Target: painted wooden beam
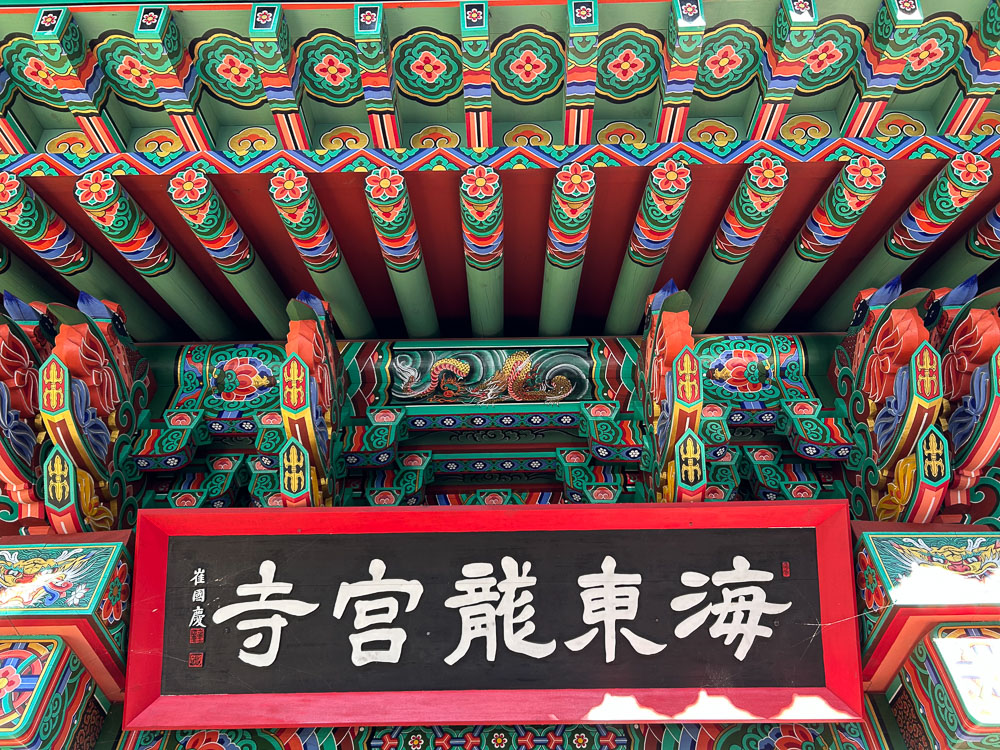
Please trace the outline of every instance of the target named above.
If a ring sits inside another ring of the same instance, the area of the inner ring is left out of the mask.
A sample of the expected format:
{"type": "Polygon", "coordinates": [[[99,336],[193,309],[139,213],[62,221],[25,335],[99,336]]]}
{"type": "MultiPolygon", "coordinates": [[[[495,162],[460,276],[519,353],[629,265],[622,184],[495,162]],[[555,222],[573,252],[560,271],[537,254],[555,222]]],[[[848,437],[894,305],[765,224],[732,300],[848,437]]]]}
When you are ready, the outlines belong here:
{"type": "Polygon", "coordinates": [[[478,165],[464,172],[460,185],[460,203],[465,251],[465,261],[472,330],[475,335],[483,337],[500,336],[503,331],[504,322],[503,285],[504,279],[503,256],[504,219],[503,214],[502,188],[499,175],[490,167],[478,165]]]}
{"type": "Polygon", "coordinates": [[[774,24],[774,33],[768,38],[757,81],[758,89],[756,99],[752,100],[746,117],[749,139],[773,139],[777,138],[806,61],[806,57],[814,48],[813,42],[818,25],[813,0],[781,0],[774,24]]]}
{"type": "Polygon", "coordinates": [[[12,294],[22,300],[33,302],[65,302],[65,296],[12,251],[8,248],[0,245],[0,291],[12,294]]]}
{"type": "Polygon", "coordinates": [[[372,139],[371,145],[376,148],[401,148],[402,144],[395,102],[395,82],[382,3],[362,3],[354,5],[354,36],[357,47],[361,79],[372,139]]]}
{"type": "Polygon", "coordinates": [[[213,129],[198,104],[202,86],[187,50],[184,46],[170,10],[166,5],[140,5],[133,34],[144,65],[150,70],[151,81],[176,133],[187,150],[211,150],[215,148],[213,129]]]}
{"type": "Polygon", "coordinates": [[[475,149],[484,149],[493,146],[492,121],[492,103],[491,64],[488,19],[489,10],[487,0],[464,0],[460,3],[463,75],[463,91],[466,131],[466,146],[475,149]]]}
{"type": "Polygon", "coordinates": [[[567,0],[569,38],[566,53],[566,77],[564,119],[564,145],[577,145],[591,143],[597,74],[597,60],[599,43],[598,28],[598,3],[594,0],[567,0]]]}
{"type": "Polygon", "coordinates": [[[887,281],[905,271],[962,213],[988,183],[992,175],[990,163],[974,152],[965,152],[950,160],[924,191],[905,211],[883,238],[854,268],[847,278],[819,311],[815,320],[825,328],[841,329],[844,317],[849,315],[855,298],[860,290],[883,285],[887,281]]]}
{"type": "Polygon", "coordinates": [[[971,135],[974,128],[987,108],[992,97],[1000,86],[1000,0],[989,0],[981,18],[964,49],[961,57],[954,68],[960,89],[944,111],[937,130],[948,135],[963,136],[971,135]]]}
{"type": "Polygon", "coordinates": [[[302,105],[304,91],[284,12],[280,3],[256,3],[252,6],[249,34],[254,56],[265,94],[283,147],[290,150],[306,150],[311,148],[312,123],[302,105]]]}
{"type": "Polygon", "coordinates": [[[205,173],[195,169],[187,169],[175,175],[169,182],[168,193],[177,210],[206,250],[273,339],[284,339],[288,329],[288,318],[285,310],[286,298],[268,271],[205,173]]]}
{"type": "Polygon", "coordinates": [[[659,100],[656,115],[656,142],[680,142],[685,140],[686,123],[700,59],[705,26],[701,0],[671,0],[669,7],[668,31],[664,46],[659,85],[659,100]]]}
{"type": "Polygon", "coordinates": [[[62,275],[78,289],[100,299],[114,301],[122,306],[129,320],[129,328],[134,338],[141,340],[163,339],[171,332],[171,328],[128,283],[123,279],[46,203],[19,177],[10,172],[0,170],[0,221],[27,246],[38,254],[49,266],[62,275]]]}
{"type": "Polygon", "coordinates": [[[0,154],[25,154],[34,152],[36,148],[35,139],[29,134],[28,129],[17,114],[15,104],[22,95],[17,87],[12,84],[10,74],[0,65],[0,154]]]}
{"type": "Polygon", "coordinates": [[[742,179],[705,256],[702,260],[689,289],[692,300],[690,315],[692,329],[697,333],[705,332],[771,216],[787,185],[787,169],[781,159],[769,155],[754,160],[742,179]]]}
{"type": "Polygon", "coordinates": [[[918,0],[881,0],[871,31],[865,39],[851,78],[853,87],[843,100],[838,110],[844,137],[868,137],[872,134],[895,89],[901,74],[908,63],[907,55],[917,46],[924,17],[918,0]]]}
{"type": "Polygon", "coordinates": [[[771,332],[781,321],[863,215],[884,183],[885,166],[878,161],[865,155],[855,155],[843,168],[816,206],[775,268],[745,315],[741,328],[750,332],[771,332]]]}
{"type": "Polygon", "coordinates": [[[93,170],[77,180],[75,193],[78,203],[109,242],[191,328],[200,338],[211,341],[232,339],[238,337],[238,328],[140,207],[112,175],[104,170],[93,170]]]}
{"type": "Polygon", "coordinates": [[[589,233],[593,203],[596,191],[595,173],[588,165],[574,162],[561,167],[555,175],[551,200],[542,293],[539,332],[543,336],[561,336],[567,334],[571,328],[589,233]]]}
{"type": "Polygon", "coordinates": [[[50,8],[39,9],[31,35],[57,90],[95,151],[103,153],[116,153],[128,151],[128,144],[107,109],[110,92],[104,74],[68,8],[50,8]]]}
{"type": "Polygon", "coordinates": [[[938,258],[932,266],[921,276],[918,285],[930,288],[953,287],[973,275],[980,275],[992,266],[1000,256],[1000,205],[992,208],[987,215],[962,238],[938,258]]]}
{"type": "Polygon", "coordinates": [[[642,321],[647,299],[653,290],[681,214],[691,183],[690,169],[684,162],[672,159],[658,163],[649,176],[637,214],[632,234],[621,268],[605,327],[605,333],[613,335],[632,335],[636,333],[642,321]]]}
{"type": "Polygon", "coordinates": [[[300,169],[288,167],[273,171],[269,184],[269,192],[278,214],[309,273],[323,297],[329,304],[335,320],[346,338],[369,338],[375,336],[375,327],[329,222],[305,173],[300,169]]]}
{"type": "Polygon", "coordinates": [[[411,338],[436,337],[439,332],[438,321],[411,206],[403,176],[398,170],[384,166],[366,176],[365,187],[366,197],[377,237],[407,332],[411,338]]]}

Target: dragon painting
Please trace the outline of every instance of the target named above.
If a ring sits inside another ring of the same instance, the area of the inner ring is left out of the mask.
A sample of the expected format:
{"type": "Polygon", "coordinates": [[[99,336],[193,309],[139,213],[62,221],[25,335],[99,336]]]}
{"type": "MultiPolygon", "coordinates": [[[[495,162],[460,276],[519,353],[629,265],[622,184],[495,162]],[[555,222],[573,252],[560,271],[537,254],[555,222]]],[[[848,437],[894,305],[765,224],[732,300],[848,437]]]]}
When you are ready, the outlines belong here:
{"type": "Polygon", "coordinates": [[[437,360],[431,365],[428,383],[422,387],[414,387],[420,376],[420,372],[408,362],[400,358],[394,362],[395,369],[404,379],[401,393],[408,398],[424,398],[433,403],[452,402],[493,403],[506,401],[521,402],[552,402],[564,400],[573,390],[572,382],[564,375],[555,375],[546,381],[539,379],[537,367],[533,364],[531,356],[527,351],[515,351],[507,356],[496,373],[476,384],[469,384],[465,382],[471,370],[469,363],[455,357],[448,357],[437,360]]]}
{"type": "Polygon", "coordinates": [[[1000,563],[1000,542],[989,542],[981,537],[973,539],[967,539],[964,547],[952,544],[943,544],[929,545],[925,539],[904,538],[906,544],[892,543],[896,556],[901,560],[913,566],[935,567],[957,573],[964,577],[982,581],[994,575],[1000,563]]]}
{"type": "Polygon", "coordinates": [[[0,549],[0,608],[25,608],[35,606],[51,606],[66,594],[85,570],[85,563],[96,553],[80,548],[62,551],[58,556],[49,556],[44,549],[39,555],[22,559],[20,550],[0,549]]]}

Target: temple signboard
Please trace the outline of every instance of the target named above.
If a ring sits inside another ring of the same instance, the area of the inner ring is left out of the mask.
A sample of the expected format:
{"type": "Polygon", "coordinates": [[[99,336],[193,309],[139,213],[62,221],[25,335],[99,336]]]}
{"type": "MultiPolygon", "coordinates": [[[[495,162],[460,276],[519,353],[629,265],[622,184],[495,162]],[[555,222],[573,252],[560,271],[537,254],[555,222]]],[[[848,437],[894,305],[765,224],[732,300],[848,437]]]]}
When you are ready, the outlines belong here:
{"type": "Polygon", "coordinates": [[[140,515],[138,572],[125,718],[128,729],[235,726],[616,721],[828,721],[858,716],[861,698],[846,506],[836,501],[725,506],[663,505],[433,509],[305,509],[276,514],[265,509],[149,511],[140,515]]]}

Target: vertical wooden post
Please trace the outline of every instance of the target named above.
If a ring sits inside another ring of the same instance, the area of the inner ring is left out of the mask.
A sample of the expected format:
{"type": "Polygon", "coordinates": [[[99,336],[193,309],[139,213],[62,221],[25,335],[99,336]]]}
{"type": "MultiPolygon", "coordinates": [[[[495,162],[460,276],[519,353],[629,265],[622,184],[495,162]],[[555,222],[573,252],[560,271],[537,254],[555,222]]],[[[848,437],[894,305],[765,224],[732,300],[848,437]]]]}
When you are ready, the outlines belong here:
{"type": "Polygon", "coordinates": [[[885,168],[880,162],[865,155],[857,155],[846,164],[819,202],[747,311],[742,324],[743,329],[752,332],[770,332],[778,325],[839,245],[860,219],[883,184],[885,168]]]}
{"type": "Polygon", "coordinates": [[[33,39],[58,91],[96,152],[115,153],[128,151],[128,145],[107,110],[109,87],[102,71],[68,8],[41,8],[38,13],[32,33],[33,39]]]}
{"type": "Polygon", "coordinates": [[[65,302],[64,295],[58,291],[46,280],[8,248],[0,245],[0,291],[7,292],[25,301],[56,302],[65,302]]]}
{"type": "Polygon", "coordinates": [[[384,166],[366,176],[366,196],[374,227],[408,334],[411,338],[434,337],[439,334],[438,322],[415,223],[403,176],[398,170],[384,166]]]}
{"type": "Polygon", "coordinates": [[[761,72],[758,78],[758,94],[755,101],[751,104],[746,117],[748,138],[756,140],[768,140],[777,138],[787,110],[795,91],[808,54],[812,49],[817,26],[813,0],[781,0],[774,25],[774,34],[768,38],[766,50],[761,62],[761,72]]]}
{"type": "Polygon", "coordinates": [[[655,114],[656,126],[656,142],[679,142],[684,140],[688,113],[700,59],[705,28],[701,0],[671,0],[669,7],[668,31],[663,52],[663,61],[660,73],[658,109],[655,114]]]}
{"type": "Polygon", "coordinates": [[[637,214],[631,238],[621,268],[605,327],[605,333],[612,335],[634,335],[641,323],[648,296],[652,293],[690,188],[691,179],[690,170],[684,162],[669,159],[656,165],[649,176],[637,214]]]}
{"type": "Polygon", "coordinates": [[[1000,0],[989,0],[963,53],[954,67],[960,89],[944,111],[939,123],[938,131],[955,136],[969,136],[988,106],[1000,83],[1000,25],[996,22],[1000,14],[1000,0]]]}
{"type": "Polygon", "coordinates": [[[902,72],[908,63],[907,56],[916,47],[924,18],[918,0],[881,0],[871,32],[865,39],[851,78],[853,86],[837,110],[841,120],[841,132],[846,137],[861,138],[870,136],[884,111],[902,72]]]}
{"type": "Polygon", "coordinates": [[[815,320],[826,328],[842,328],[841,319],[851,308],[854,298],[861,289],[880,286],[909,267],[962,213],[989,181],[992,175],[990,163],[974,152],[965,152],[951,159],[923,192],[904,212],[878,245],[872,248],[820,310],[815,320]]]}
{"type": "Polygon", "coordinates": [[[689,291],[692,299],[691,324],[695,333],[705,332],[773,212],[787,185],[787,169],[778,157],[765,156],[755,160],[745,174],[697,271],[689,291]]]}
{"type": "Polygon", "coordinates": [[[498,174],[490,167],[478,165],[469,169],[463,174],[460,186],[460,203],[465,249],[466,272],[472,329],[474,334],[481,337],[498,336],[502,334],[504,322],[503,311],[503,207],[501,183],[498,174]]]}
{"type": "Polygon", "coordinates": [[[551,201],[541,304],[539,332],[543,336],[559,336],[567,334],[571,328],[588,237],[596,184],[594,172],[588,165],[573,162],[560,168],[555,177],[551,201]]]}
{"type": "Polygon", "coordinates": [[[957,285],[972,275],[980,275],[992,266],[1000,256],[1000,204],[992,209],[987,215],[962,238],[936,260],[934,264],[921,276],[918,285],[933,288],[957,285]]]}
{"type": "Polygon", "coordinates": [[[283,339],[288,330],[288,319],[285,309],[285,297],[226,206],[205,173],[194,169],[187,169],[171,178],[168,188],[170,198],[182,217],[208,253],[247,303],[251,310],[273,339],[283,339]]]}
{"type": "Polygon", "coordinates": [[[78,289],[99,298],[114,301],[122,306],[128,318],[130,330],[134,338],[143,340],[164,339],[170,334],[171,328],[128,283],[123,279],[19,177],[10,172],[0,170],[0,221],[27,246],[38,254],[48,265],[61,274],[78,289]]]}
{"type": "Polygon", "coordinates": [[[321,295],[329,304],[336,322],[346,338],[367,338],[375,336],[375,327],[330,225],[304,172],[296,168],[289,167],[274,171],[269,184],[269,193],[278,213],[321,295]]]}
{"type": "Polygon", "coordinates": [[[287,150],[306,150],[310,148],[311,122],[302,106],[303,90],[285,15],[281,5],[276,3],[256,3],[252,6],[249,35],[257,67],[282,145],[287,150]]]}
{"type": "Polygon", "coordinates": [[[382,3],[364,3],[354,5],[354,36],[357,47],[361,79],[372,139],[372,146],[376,148],[401,148],[402,144],[395,106],[395,84],[382,3]]]}
{"type": "Polygon", "coordinates": [[[187,150],[212,150],[215,146],[212,130],[198,104],[202,84],[195,71],[190,55],[184,47],[170,9],[164,5],[140,5],[133,36],[139,49],[143,64],[151,71],[151,79],[162,104],[176,132],[187,150]]]}
{"type": "Polygon", "coordinates": [[[236,338],[237,328],[220,306],[139,206],[116,180],[103,170],[93,170],[77,180],[75,193],[78,203],[109,242],[192,329],[204,341],[236,338]]]}
{"type": "Polygon", "coordinates": [[[466,130],[466,146],[475,149],[484,149],[493,146],[492,126],[491,79],[491,64],[488,21],[488,4],[486,0],[463,0],[460,4],[462,40],[463,90],[466,130]]]}
{"type": "Polygon", "coordinates": [[[594,0],[568,0],[569,38],[567,47],[564,125],[564,145],[589,144],[592,136],[597,72],[598,38],[598,3],[594,0]]]}

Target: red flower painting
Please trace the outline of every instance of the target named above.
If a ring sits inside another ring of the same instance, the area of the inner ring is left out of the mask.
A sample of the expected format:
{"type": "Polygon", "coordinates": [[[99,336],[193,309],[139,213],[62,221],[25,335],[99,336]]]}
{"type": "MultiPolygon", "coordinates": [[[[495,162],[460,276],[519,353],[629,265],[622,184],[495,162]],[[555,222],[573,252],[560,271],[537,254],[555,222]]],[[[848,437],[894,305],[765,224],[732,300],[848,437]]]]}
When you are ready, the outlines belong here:
{"type": "Polygon", "coordinates": [[[773,188],[780,187],[785,183],[787,171],[786,167],[769,157],[764,157],[750,167],[749,172],[752,181],[758,188],[773,188]]]}
{"type": "Polygon", "coordinates": [[[593,185],[594,179],[594,172],[589,168],[577,163],[573,163],[568,166],[561,169],[556,176],[560,189],[569,196],[580,195],[587,193],[593,185]]]}
{"type": "Polygon", "coordinates": [[[616,58],[609,63],[608,70],[619,79],[623,81],[629,80],[637,73],[645,67],[645,63],[637,55],[633,50],[627,49],[621,52],[616,58]]]}
{"type": "Polygon", "coordinates": [[[170,180],[169,187],[172,198],[176,201],[181,201],[190,202],[199,199],[208,185],[207,179],[197,171],[189,169],[177,175],[170,180]]]}
{"type": "Polygon", "coordinates": [[[437,80],[444,71],[446,67],[442,61],[430,52],[425,50],[419,56],[410,66],[411,70],[428,83],[432,83],[437,80]]]}
{"type": "Polygon", "coordinates": [[[847,165],[846,172],[851,183],[859,189],[880,187],[883,181],[885,169],[883,165],[867,156],[862,155],[847,165]]]}
{"type": "Polygon", "coordinates": [[[806,56],[806,64],[813,72],[817,73],[821,72],[835,62],[841,59],[843,55],[829,39],[806,56]]]}
{"type": "Polygon", "coordinates": [[[386,198],[391,199],[398,197],[402,191],[403,179],[402,175],[388,167],[382,166],[377,172],[369,174],[366,178],[366,185],[368,186],[371,197],[377,200],[386,198]]]}
{"type": "Polygon", "coordinates": [[[499,181],[499,176],[491,169],[478,164],[469,174],[468,172],[462,176],[462,181],[465,186],[470,197],[492,197],[496,192],[499,181]]]}
{"type": "Polygon", "coordinates": [[[342,60],[331,54],[327,54],[323,58],[314,68],[315,73],[332,85],[335,86],[340,85],[350,74],[350,69],[342,60]]]}
{"type": "Polygon", "coordinates": [[[306,176],[297,170],[290,168],[275,173],[270,182],[273,197],[278,201],[291,200],[298,200],[303,195],[308,183],[306,176]]]}
{"type": "Polygon", "coordinates": [[[539,58],[535,53],[530,50],[525,50],[517,59],[510,64],[509,69],[514,73],[520,77],[523,82],[528,83],[532,82],[537,76],[544,72],[547,66],[545,62],[539,58]]]}
{"type": "Polygon", "coordinates": [[[25,76],[34,82],[46,88],[55,88],[55,83],[51,73],[45,64],[40,58],[32,57],[27,62],[23,71],[25,76]]]}
{"type": "Polygon", "coordinates": [[[743,58],[736,52],[732,45],[724,45],[713,55],[706,60],[706,66],[715,78],[719,79],[723,78],[735,69],[743,62],[743,58]]]}
{"type": "Polygon", "coordinates": [[[108,199],[115,186],[114,181],[101,170],[96,170],[89,175],[83,177],[76,183],[76,194],[81,203],[99,203],[108,199]]]}
{"type": "Polygon", "coordinates": [[[231,54],[227,54],[219,64],[216,69],[217,73],[224,78],[237,86],[243,86],[248,82],[253,72],[251,67],[241,61],[231,54]]]}
{"type": "Polygon", "coordinates": [[[690,171],[683,163],[679,163],[673,159],[669,159],[663,163],[663,165],[654,169],[652,173],[652,179],[660,191],[678,190],[682,190],[688,187],[690,171]]]}

